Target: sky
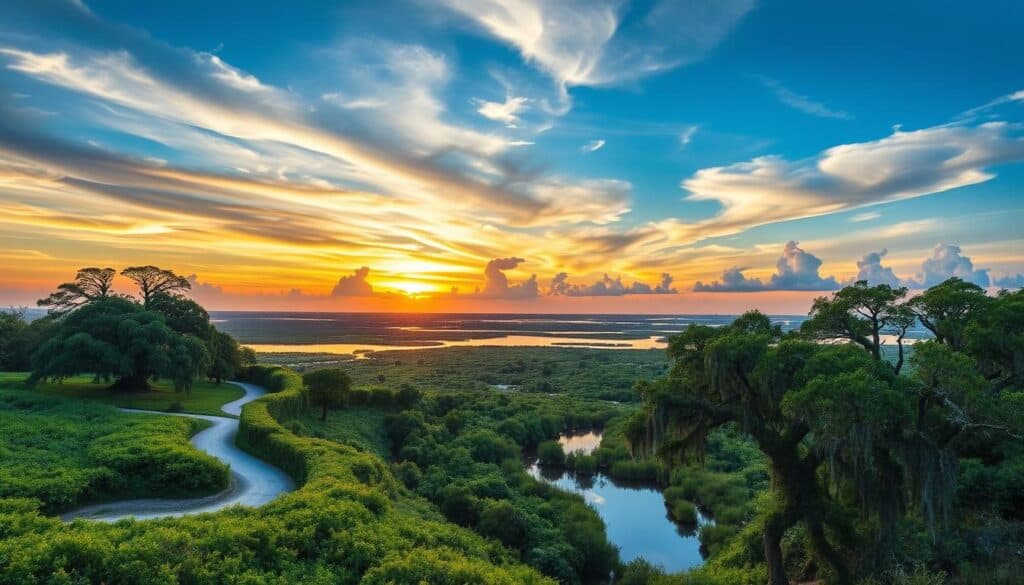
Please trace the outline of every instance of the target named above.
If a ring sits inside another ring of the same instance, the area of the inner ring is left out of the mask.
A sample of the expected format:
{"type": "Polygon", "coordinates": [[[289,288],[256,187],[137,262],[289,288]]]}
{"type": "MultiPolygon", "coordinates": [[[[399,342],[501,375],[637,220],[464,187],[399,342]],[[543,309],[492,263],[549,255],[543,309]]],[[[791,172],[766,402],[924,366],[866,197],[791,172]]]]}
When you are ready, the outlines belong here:
{"type": "Polygon", "coordinates": [[[665,313],[732,313],[755,307],[773,313],[805,313],[811,300],[858,279],[922,289],[954,275],[993,289],[1024,286],[1024,36],[1024,2],[840,2],[748,0],[526,0],[222,1],[8,0],[0,10],[0,305],[30,305],[86,266],[157,265],[190,277],[195,299],[212,309],[665,313]]]}

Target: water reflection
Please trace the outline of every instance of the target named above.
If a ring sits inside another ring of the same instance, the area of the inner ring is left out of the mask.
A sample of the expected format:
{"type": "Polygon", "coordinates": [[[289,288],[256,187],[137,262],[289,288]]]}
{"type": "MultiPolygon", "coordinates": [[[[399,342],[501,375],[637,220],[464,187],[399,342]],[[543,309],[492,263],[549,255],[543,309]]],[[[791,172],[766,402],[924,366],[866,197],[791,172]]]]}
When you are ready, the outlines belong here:
{"type": "MultiPolygon", "coordinates": [[[[698,527],[684,527],[677,525],[670,517],[663,497],[657,486],[648,483],[617,480],[600,473],[592,476],[577,475],[559,468],[541,467],[534,463],[528,467],[528,472],[534,477],[568,491],[580,494],[598,513],[605,523],[609,540],[619,547],[622,560],[627,562],[641,557],[672,572],[683,571],[701,565],[704,561],[697,536],[698,528],[712,521],[698,511],[698,527]]],[[[577,451],[592,452],[600,443],[601,434],[592,432],[579,435],[563,435],[559,441],[567,453],[577,451]]]]}
{"type": "Polygon", "coordinates": [[[486,346],[519,347],[566,347],[612,349],[663,349],[666,345],[661,336],[653,336],[643,339],[613,339],[541,336],[525,335],[508,335],[503,337],[460,340],[443,340],[404,345],[386,345],[359,343],[268,344],[246,344],[258,353],[320,353],[364,355],[368,352],[406,350],[447,347],[486,346]]]}

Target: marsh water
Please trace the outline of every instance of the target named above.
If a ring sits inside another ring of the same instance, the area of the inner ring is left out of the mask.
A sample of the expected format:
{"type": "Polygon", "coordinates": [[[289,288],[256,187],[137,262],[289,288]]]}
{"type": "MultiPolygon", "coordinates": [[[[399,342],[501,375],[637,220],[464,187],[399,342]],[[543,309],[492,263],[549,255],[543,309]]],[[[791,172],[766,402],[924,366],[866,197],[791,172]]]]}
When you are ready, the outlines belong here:
{"type": "MultiPolygon", "coordinates": [[[[542,467],[534,463],[527,468],[531,475],[565,490],[580,494],[597,512],[605,523],[609,540],[619,548],[622,561],[629,561],[641,557],[672,572],[683,571],[703,564],[697,530],[712,521],[698,511],[698,529],[687,532],[670,518],[661,492],[656,485],[644,482],[629,482],[612,479],[601,473],[590,476],[580,476],[563,470],[542,467]]],[[[601,436],[598,432],[563,436],[559,440],[566,453],[581,451],[589,454],[600,444],[601,436]]]]}

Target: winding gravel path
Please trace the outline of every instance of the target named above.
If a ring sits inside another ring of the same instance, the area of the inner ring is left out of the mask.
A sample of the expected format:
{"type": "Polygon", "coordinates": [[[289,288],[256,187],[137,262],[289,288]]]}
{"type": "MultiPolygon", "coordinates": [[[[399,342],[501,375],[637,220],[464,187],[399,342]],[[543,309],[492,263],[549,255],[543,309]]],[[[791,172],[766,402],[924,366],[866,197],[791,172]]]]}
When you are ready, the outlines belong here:
{"type": "MultiPolygon", "coordinates": [[[[191,417],[210,421],[213,425],[192,436],[191,442],[196,448],[209,454],[231,467],[231,483],[227,489],[217,494],[198,498],[176,499],[140,499],[111,502],[86,506],[63,514],[62,518],[66,521],[81,518],[110,522],[129,517],[141,519],[182,516],[216,511],[231,505],[260,506],[295,488],[294,482],[285,472],[241,450],[235,443],[239,423],[238,419],[216,416],[127,409],[120,409],[125,412],[191,417]]],[[[246,390],[244,396],[223,406],[221,410],[230,415],[240,415],[242,406],[266,393],[260,386],[238,382],[230,382],[246,390]]]]}

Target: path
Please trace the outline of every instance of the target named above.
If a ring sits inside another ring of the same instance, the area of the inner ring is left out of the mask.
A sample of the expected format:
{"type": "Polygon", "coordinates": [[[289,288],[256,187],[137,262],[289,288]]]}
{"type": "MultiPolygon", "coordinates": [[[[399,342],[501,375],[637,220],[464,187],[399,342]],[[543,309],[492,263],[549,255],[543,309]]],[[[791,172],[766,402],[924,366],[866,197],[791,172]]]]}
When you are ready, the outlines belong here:
{"type": "MultiPolygon", "coordinates": [[[[196,448],[215,457],[231,467],[231,485],[220,493],[204,497],[181,499],[135,499],[91,505],[62,514],[64,521],[82,518],[111,522],[128,517],[143,519],[180,516],[217,511],[231,505],[260,506],[295,487],[291,478],[281,470],[241,450],[235,443],[239,423],[238,419],[216,416],[127,409],[120,409],[125,412],[191,417],[209,421],[213,425],[192,436],[191,442],[196,448]]],[[[240,416],[242,406],[266,393],[260,386],[238,382],[230,382],[244,389],[244,397],[221,406],[223,411],[231,415],[240,416]]]]}

